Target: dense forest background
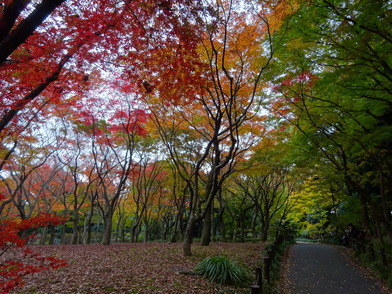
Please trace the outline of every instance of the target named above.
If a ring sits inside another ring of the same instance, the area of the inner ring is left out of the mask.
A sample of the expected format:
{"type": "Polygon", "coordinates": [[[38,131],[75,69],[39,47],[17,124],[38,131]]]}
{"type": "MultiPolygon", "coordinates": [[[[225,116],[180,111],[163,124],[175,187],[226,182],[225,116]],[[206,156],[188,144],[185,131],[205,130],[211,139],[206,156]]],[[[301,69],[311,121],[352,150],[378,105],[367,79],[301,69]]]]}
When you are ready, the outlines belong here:
{"type": "Polygon", "coordinates": [[[13,0],[0,3],[0,200],[1,221],[31,219],[42,213],[68,217],[60,226],[45,226],[33,242],[44,244],[139,242],[165,240],[183,242],[183,255],[190,255],[193,239],[198,237],[204,246],[213,240],[223,241],[272,238],[282,228],[293,230],[299,235],[311,238],[340,238],[349,222],[366,231],[366,240],[387,248],[392,241],[392,2],[383,0],[325,0],[203,1],[181,0],[96,1],[56,0],[29,1],[13,0]]]}

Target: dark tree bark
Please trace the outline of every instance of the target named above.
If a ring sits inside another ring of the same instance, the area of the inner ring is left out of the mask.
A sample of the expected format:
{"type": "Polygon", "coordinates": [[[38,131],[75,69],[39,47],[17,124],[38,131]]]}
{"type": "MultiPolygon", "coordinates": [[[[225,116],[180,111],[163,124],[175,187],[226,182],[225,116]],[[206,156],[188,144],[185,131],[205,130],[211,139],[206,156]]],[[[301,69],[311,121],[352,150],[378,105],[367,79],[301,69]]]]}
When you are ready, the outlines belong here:
{"type": "Polygon", "coordinates": [[[36,6],[33,12],[28,15],[29,16],[19,23],[14,30],[11,30],[14,25],[17,18],[23,9],[25,1],[16,0],[5,6],[3,14],[0,19],[0,32],[0,65],[23,43],[28,39],[33,33],[54,10],[66,0],[44,0],[36,6]]]}

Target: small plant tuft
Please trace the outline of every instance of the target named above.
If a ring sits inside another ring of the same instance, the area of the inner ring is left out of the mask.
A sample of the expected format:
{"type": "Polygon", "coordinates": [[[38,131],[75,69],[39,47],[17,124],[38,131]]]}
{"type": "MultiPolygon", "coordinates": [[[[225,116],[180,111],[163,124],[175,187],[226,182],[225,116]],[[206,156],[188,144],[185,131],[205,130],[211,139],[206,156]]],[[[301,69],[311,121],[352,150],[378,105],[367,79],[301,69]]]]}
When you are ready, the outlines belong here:
{"type": "Polygon", "coordinates": [[[196,275],[198,275],[220,285],[238,285],[242,284],[248,280],[248,277],[246,271],[239,263],[224,256],[214,256],[206,258],[197,265],[194,270],[196,275]]]}

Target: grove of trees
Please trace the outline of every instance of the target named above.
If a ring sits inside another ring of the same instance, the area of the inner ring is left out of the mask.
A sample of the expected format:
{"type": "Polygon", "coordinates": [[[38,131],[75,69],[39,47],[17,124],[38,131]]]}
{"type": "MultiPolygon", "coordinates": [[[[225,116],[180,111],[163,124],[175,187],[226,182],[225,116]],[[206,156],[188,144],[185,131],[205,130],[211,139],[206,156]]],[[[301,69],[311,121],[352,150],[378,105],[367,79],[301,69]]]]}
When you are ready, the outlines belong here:
{"type": "Polygon", "coordinates": [[[392,241],[392,2],[383,0],[224,0],[220,1],[174,0],[87,0],[47,0],[39,1],[11,0],[0,3],[0,193],[1,235],[9,220],[24,221],[43,213],[66,217],[66,221],[56,227],[45,223],[35,241],[44,244],[79,244],[165,240],[183,242],[183,255],[192,255],[191,245],[197,237],[205,247],[213,240],[230,240],[243,241],[247,238],[259,238],[264,241],[274,236],[279,228],[294,228],[305,236],[318,237],[342,233],[349,221],[367,231],[367,238],[389,247],[392,241]]]}

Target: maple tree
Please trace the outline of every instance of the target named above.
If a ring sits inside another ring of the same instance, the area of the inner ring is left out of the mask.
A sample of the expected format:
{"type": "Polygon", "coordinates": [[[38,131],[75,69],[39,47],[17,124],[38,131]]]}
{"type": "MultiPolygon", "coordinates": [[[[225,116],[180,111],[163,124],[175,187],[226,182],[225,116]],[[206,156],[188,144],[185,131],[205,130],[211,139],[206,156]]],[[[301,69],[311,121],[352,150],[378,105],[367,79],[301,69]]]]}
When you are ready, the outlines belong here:
{"type": "MultiPolygon", "coordinates": [[[[113,71],[111,64],[120,64],[127,60],[129,66],[123,71],[123,79],[128,80],[128,84],[137,84],[143,81],[143,69],[149,58],[156,58],[154,52],[157,48],[170,46],[181,41],[190,50],[193,38],[190,21],[193,12],[198,7],[197,2],[189,1],[158,1],[47,1],[43,1],[36,5],[35,1],[23,1],[15,0],[6,2],[1,9],[1,25],[4,29],[1,36],[0,51],[2,52],[0,68],[2,95],[2,112],[0,120],[0,130],[3,142],[11,134],[21,134],[31,121],[37,119],[37,114],[52,105],[56,106],[63,100],[73,105],[75,100],[67,99],[77,93],[84,95],[91,82],[90,76],[99,75],[99,70],[113,71]],[[165,33],[168,38],[160,38],[165,33]],[[145,58],[145,62],[139,63],[145,58]]],[[[152,74],[157,68],[152,62],[148,72],[152,74]]],[[[6,143],[2,148],[11,152],[6,143]]]]}
{"type": "MultiPolygon", "coordinates": [[[[289,205],[288,201],[290,196],[293,192],[296,182],[289,179],[289,168],[280,168],[276,166],[267,172],[265,170],[261,173],[256,175],[252,174],[234,179],[235,184],[240,191],[244,198],[250,198],[250,202],[254,208],[253,216],[259,219],[261,229],[260,238],[264,241],[266,241],[269,235],[269,231],[274,220],[282,222],[286,217],[287,212],[285,210],[289,205]]],[[[290,173],[294,174],[292,170],[290,173]]]]}
{"type": "Polygon", "coordinates": [[[249,233],[255,238],[260,238],[265,241],[287,222],[289,213],[292,209],[296,201],[293,195],[301,185],[304,174],[303,170],[300,166],[294,165],[290,156],[291,150],[286,140],[289,131],[280,130],[280,132],[268,127],[259,141],[251,147],[253,152],[247,159],[240,162],[237,169],[224,184],[222,194],[219,198],[219,202],[220,218],[225,220],[229,226],[230,237],[234,240],[245,241],[246,237],[249,233]]]}
{"type": "MultiPolygon", "coordinates": [[[[23,251],[23,260],[7,259],[1,261],[0,268],[0,290],[4,293],[8,293],[15,288],[23,285],[23,278],[28,275],[42,271],[62,267],[67,265],[67,261],[51,256],[44,256],[35,252],[29,248],[25,248],[23,251]]],[[[22,247],[32,236],[31,231],[41,227],[54,226],[63,222],[67,219],[53,214],[40,214],[35,217],[26,219],[19,221],[2,217],[0,223],[0,256],[3,256],[7,252],[14,250],[13,246],[22,247]]],[[[3,200],[4,196],[0,193],[0,200],[3,200]]]]}
{"type": "MultiPolygon", "coordinates": [[[[183,99],[172,104],[163,104],[152,97],[148,100],[156,125],[182,180],[186,182],[190,199],[190,214],[184,240],[184,254],[189,256],[195,224],[203,221],[203,229],[202,244],[208,245],[211,237],[212,204],[224,180],[234,171],[238,158],[243,157],[258,139],[263,128],[260,124],[262,117],[257,114],[256,97],[263,86],[262,75],[272,58],[275,47],[270,37],[275,26],[269,14],[274,7],[268,5],[268,9],[254,2],[241,5],[232,1],[223,1],[216,4],[210,17],[206,19],[205,34],[199,49],[201,64],[197,67],[200,78],[192,83],[193,93],[183,95],[183,99]],[[268,46],[261,45],[264,40],[268,46]]],[[[156,87],[160,97],[168,94],[156,87]]]]}
{"type": "Polygon", "coordinates": [[[160,201],[163,200],[163,187],[164,173],[162,168],[162,164],[158,161],[153,161],[144,154],[145,158],[141,157],[137,166],[132,172],[131,181],[131,187],[130,192],[133,199],[134,209],[132,209],[133,219],[131,225],[131,233],[130,238],[131,242],[137,241],[136,234],[137,231],[143,224],[145,229],[144,236],[146,242],[148,239],[148,233],[151,222],[151,218],[153,218],[153,210],[159,211],[160,201]]]}
{"type": "Polygon", "coordinates": [[[44,140],[40,142],[31,136],[25,136],[23,140],[19,140],[13,147],[13,156],[5,159],[2,163],[0,202],[0,211],[1,215],[0,222],[0,254],[2,258],[0,266],[0,290],[5,294],[22,285],[25,276],[42,271],[61,267],[67,264],[64,260],[36,253],[29,248],[21,249],[23,259],[16,259],[12,256],[19,248],[24,246],[28,241],[33,240],[34,232],[41,228],[45,233],[48,228],[52,228],[66,221],[66,217],[54,214],[52,209],[57,199],[52,197],[49,191],[49,183],[57,172],[57,168],[51,168],[49,163],[53,150],[47,150],[49,142],[44,140]]]}
{"type": "Polygon", "coordinates": [[[132,171],[135,167],[134,158],[137,146],[138,137],[146,135],[146,132],[143,126],[146,118],[146,113],[140,109],[132,109],[135,107],[129,97],[124,99],[121,104],[116,100],[108,98],[108,101],[92,99],[90,103],[85,102],[80,106],[80,110],[85,113],[84,116],[76,116],[76,128],[89,136],[90,140],[91,159],[93,164],[93,174],[97,183],[93,185],[98,192],[98,197],[96,202],[102,214],[105,223],[104,230],[103,244],[109,244],[112,230],[112,219],[119,200],[125,192],[132,171]]]}
{"type": "Polygon", "coordinates": [[[37,175],[36,171],[43,168],[53,152],[53,150],[47,150],[48,142],[41,142],[31,138],[24,140],[19,140],[17,144],[14,147],[14,156],[4,161],[2,167],[4,174],[0,176],[2,184],[4,188],[3,193],[3,198],[0,205],[0,211],[4,216],[4,212],[8,204],[13,203],[18,211],[21,219],[26,219],[32,212],[32,210],[26,212],[26,202],[33,208],[36,204],[35,197],[30,195],[34,192],[26,187],[31,186],[31,178],[34,174],[37,175]]]}

